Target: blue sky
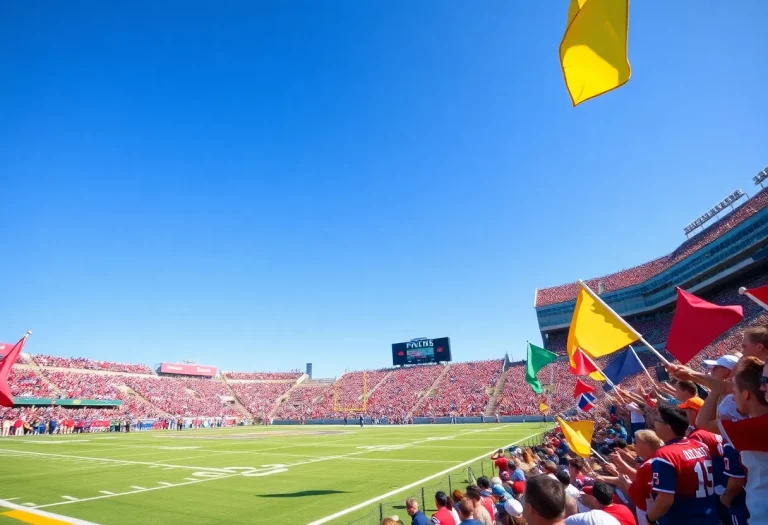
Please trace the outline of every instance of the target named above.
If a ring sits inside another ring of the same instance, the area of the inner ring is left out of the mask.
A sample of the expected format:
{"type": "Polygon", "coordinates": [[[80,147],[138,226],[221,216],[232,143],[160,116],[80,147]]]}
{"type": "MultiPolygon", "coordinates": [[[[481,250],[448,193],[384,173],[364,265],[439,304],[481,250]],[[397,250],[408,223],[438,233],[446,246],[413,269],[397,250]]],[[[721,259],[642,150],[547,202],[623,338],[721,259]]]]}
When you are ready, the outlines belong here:
{"type": "Polygon", "coordinates": [[[4,202],[0,340],[13,341],[32,328],[28,351],[145,363],[190,359],[232,370],[286,370],[314,362],[316,377],[391,363],[390,344],[420,336],[450,336],[457,361],[523,355],[525,340],[540,341],[532,305],[534,289],[612,272],[669,252],[684,239],[682,227],[735,189],[754,194],[751,177],[768,163],[766,2],[636,2],[631,6],[629,51],[634,76],[622,89],[572,109],[562,81],[557,54],[569,2],[355,1],[331,2],[4,2],[0,8],[0,184],[4,202]]]}

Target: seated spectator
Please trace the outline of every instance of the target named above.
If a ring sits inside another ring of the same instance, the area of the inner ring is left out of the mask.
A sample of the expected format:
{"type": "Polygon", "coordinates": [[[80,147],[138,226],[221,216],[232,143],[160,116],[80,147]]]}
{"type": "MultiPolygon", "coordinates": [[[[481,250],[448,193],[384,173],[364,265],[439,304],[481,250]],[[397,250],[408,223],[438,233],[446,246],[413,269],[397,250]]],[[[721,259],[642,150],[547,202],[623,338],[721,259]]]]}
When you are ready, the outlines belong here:
{"type": "Polygon", "coordinates": [[[414,498],[408,498],[405,503],[406,505],[406,511],[412,519],[412,525],[429,525],[429,521],[426,516],[419,508],[418,501],[414,498]]]}
{"type": "Polygon", "coordinates": [[[560,525],[564,524],[563,516],[566,503],[566,495],[562,484],[557,480],[545,475],[540,475],[529,478],[526,484],[526,489],[523,499],[523,515],[528,525],[560,525]]]}

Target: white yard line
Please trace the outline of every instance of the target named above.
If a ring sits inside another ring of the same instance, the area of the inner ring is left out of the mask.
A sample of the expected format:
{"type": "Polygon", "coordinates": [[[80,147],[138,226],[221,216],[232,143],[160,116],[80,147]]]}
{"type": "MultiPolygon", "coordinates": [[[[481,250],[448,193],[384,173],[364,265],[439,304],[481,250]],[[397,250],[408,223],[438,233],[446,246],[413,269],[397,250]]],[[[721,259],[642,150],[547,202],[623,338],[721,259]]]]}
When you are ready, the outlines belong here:
{"type": "Polygon", "coordinates": [[[70,501],[76,501],[79,499],[74,497],[68,496],[64,495],[66,496],[62,496],[62,498],[67,500],[70,501]]]}
{"type": "MultiPolygon", "coordinates": [[[[148,490],[146,488],[139,486],[131,486],[130,488],[134,489],[138,491],[148,490]]],[[[185,478],[188,479],[190,478],[185,478]]]]}
{"type": "Polygon", "coordinates": [[[7,500],[0,500],[0,507],[4,507],[8,509],[25,512],[25,513],[32,514],[42,517],[67,523],[74,525],[97,525],[95,523],[79,519],[30,508],[27,506],[31,503],[24,504],[25,506],[15,504],[7,500]]]}
{"type": "Polygon", "coordinates": [[[107,495],[114,495],[114,493],[109,491],[105,491],[101,490],[103,491],[98,491],[101,493],[107,495]]]}
{"type": "MultiPolygon", "coordinates": [[[[491,450],[487,453],[449,468],[427,477],[368,500],[348,508],[310,523],[307,525],[321,525],[335,519],[397,494],[406,490],[413,488],[438,477],[443,476],[452,472],[459,468],[470,465],[475,462],[486,458],[490,454],[499,449],[497,448],[491,450]]],[[[524,438],[518,440],[503,447],[505,449],[520,442],[540,434],[542,432],[537,432],[524,438]]]]}

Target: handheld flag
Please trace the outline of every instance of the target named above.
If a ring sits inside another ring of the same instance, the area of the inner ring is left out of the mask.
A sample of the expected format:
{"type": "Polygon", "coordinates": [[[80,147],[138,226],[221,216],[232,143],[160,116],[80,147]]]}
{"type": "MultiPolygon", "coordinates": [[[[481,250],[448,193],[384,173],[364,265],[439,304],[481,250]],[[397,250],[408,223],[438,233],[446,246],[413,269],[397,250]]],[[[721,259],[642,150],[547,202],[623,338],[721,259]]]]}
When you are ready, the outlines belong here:
{"type": "Polygon", "coordinates": [[[585,288],[584,284],[580,283],[582,287],[578,295],[567,340],[567,349],[569,356],[573,356],[575,350],[580,349],[594,359],[612,353],[633,343],[639,339],[639,334],[635,331],[609,307],[585,288]]]}
{"type": "Polygon", "coordinates": [[[548,364],[556,360],[557,355],[537,346],[528,343],[527,354],[526,371],[525,380],[536,394],[542,393],[543,389],[537,377],[539,370],[548,364]]]}
{"type": "Polygon", "coordinates": [[[690,361],[694,356],[726,331],[743,320],[743,309],[740,305],[726,306],[720,306],[707,302],[679,288],[674,316],[666,345],[667,351],[684,364],[690,361]]]}
{"type": "Polygon", "coordinates": [[[587,393],[583,393],[580,397],[577,405],[579,409],[585,412],[589,411],[593,408],[594,404],[595,398],[592,394],[587,393]]]}
{"type": "Polygon", "coordinates": [[[571,0],[569,8],[566,29],[559,51],[561,65],[566,86],[574,106],[578,104],[624,85],[630,79],[631,71],[627,56],[627,45],[629,0],[571,0]]]}
{"type": "Polygon", "coordinates": [[[567,423],[559,417],[557,421],[560,425],[565,438],[570,447],[571,451],[580,456],[585,458],[589,458],[591,451],[591,444],[594,427],[594,422],[589,420],[585,421],[579,421],[567,423]]]}
{"type": "Polygon", "coordinates": [[[19,355],[30,332],[28,332],[22,339],[18,341],[0,361],[0,406],[12,407],[14,403],[13,396],[7,381],[11,368],[18,358],[19,355]]]}
{"type": "Polygon", "coordinates": [[[540,412],[545,415],[549,412],[549,408],[544,402],[540,403],[539,408],[540,412]]]}
{"type": "Polygon", "coordinates": [[[575,386],[573,398],[578,398],[582,394],[588,393],[595,394],[595,388],[585,383],[578,378],[575,386]]]}
{"type": "MultiPolygon", "coordinates": [[[[603,369],[603,373],[610,381],[614,385],[618,385],[622,380],[639,372],[643,371],[642,365],[634,352],[629,350],[625,350],[607,366],[603,369]]],[[[606,393],[613,387],[609,384],[602,386],[606,393]]]]}
{"type": "Polygon", "coordinates": [[[569,372],[574,375],[588,375],[593,379],[597,381],[604,381],[605,379],[598,369],[584,354],[580,349],[577,349],[572,356],[569,365],[569,372]]]}
{"type": "Polygon", "coordinates": [[[745,295],[763,308],[763,309],[768,310],[768,285],[766,285],[761,287],[752,289],[747,289],[742,286],[739,290],[739,294],[745,295]]]}

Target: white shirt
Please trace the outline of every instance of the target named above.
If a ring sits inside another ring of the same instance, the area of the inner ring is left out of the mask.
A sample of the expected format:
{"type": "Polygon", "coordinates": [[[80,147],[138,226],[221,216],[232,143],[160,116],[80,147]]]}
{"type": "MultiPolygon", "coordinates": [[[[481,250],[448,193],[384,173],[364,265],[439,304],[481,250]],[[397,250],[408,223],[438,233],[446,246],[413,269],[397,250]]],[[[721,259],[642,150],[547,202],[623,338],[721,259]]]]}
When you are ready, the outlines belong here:
{"type": "Polygon", "coordinates": [[[578,513],[584,513],[590,510],[590,509],[582,504],[580,500],[581,493],[576,487],[571,484],[569,484],[565,489],[566,494],[572,496],[577,502],[578,513]]]}
{"type": "Polygon", "coordinates": [[[727,394],[720,402],[717,409],[718,419],[727,419],[735,421],[738,421],[745,418],[738,411],[734,398],[732,394],[727,394]]]}
{"type": "Polygon", "coordinates": [[[632,424],[639,423],[645,423],[645,418],[643,413],[640,409],[636,403],[633,402],[626,405],[630,412],[630,421],[632,424]]]}
{"type": "Polygon", "coordinates": [[[565,525],[621,525],[617,519],[610,515],[600,510],[591,510],[591,511],[574,515],[565,520],[565,525]]]}

